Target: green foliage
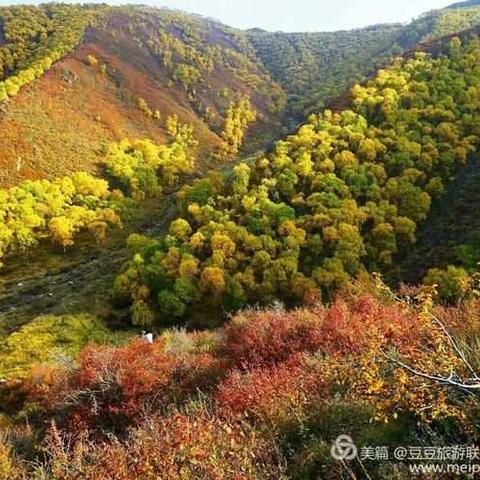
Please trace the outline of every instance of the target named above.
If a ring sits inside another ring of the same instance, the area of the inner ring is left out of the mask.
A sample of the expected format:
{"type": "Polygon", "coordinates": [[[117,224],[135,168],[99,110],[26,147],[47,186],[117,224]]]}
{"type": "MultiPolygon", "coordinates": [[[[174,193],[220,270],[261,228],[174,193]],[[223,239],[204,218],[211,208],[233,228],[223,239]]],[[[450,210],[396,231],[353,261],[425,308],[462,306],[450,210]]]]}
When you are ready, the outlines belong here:
{"type": "Polygon", "coordinates": [[[72,361],[87,343],[96,343],[100,344],[109,342],[111,333],[100,320],[87,315],[66,315],[57,317],[53,316],[44,316],[36,318],[5,339],[0,347],[0,378],[6,379],[27,377],[33,364],[53,363],[57,362],[63,357],[72,361]]]}
{"type": "Polygon", "coordinates": [[[5,44],[0,43],[0,101],[16,95],[22,87],[39,77],[57,61],[77,47],[83,36],[85,29],[95,21],[99,13],[104,11],[105,7],[81,6],[71,6],[51,3],[36,7],[32,6],[16,6],[0,8],[0,26],[2,27],[5,44]]]}
{"type": "Polygon", "coordinates": [[[446,9],[440,12],[439,12],[435,27],[427,38],[434,38],[439,37],[469,29],[470,28],[476,25],[480,22],[480,9],[478,5],[470,8],[467,1],[463,6],[465,8],[453,9],[446,9]]]}
{"type": "Polygon", "coordinates": [[[460,4],[458,9],[435,10],[420,17],[407,25],[395,24],[378,25],[349,31],[304,33],[272,33],[257,29],[250,30],[247,34],[257,53],[275,80],[279,82],[288,93],[288,115],[298,118],[323,109],[328,102],[344,92],[348,87],[385,64],[399,53],[413,49],[420,42],[437,38],[465,30],[480,23],[480,9],[477,5],[471,7],[467,4],[460,4]]]}
{"type": "Polygon", "coordinates": [[[450,303],[457,303],[462,300],[464,300],[471,291],[470,284],[471,281],[468,272],[462,268],[460,268],[453,266],[448,266],[445,270],[436,268],[430,269],[423,281],[424,285],[436,286],[438,290],[438,294],[442,300],[444,300],[450,303]]]}
{"type": "MultiPolygon", "coordinates": [[[[463,268],[471,274],[475,273],[480,262],[480,217],[478,213],[478,206],[480,202],[480,191],[478,187],[480,180],[480,164],[475,153],[470,158],[468,164],[452,182],[444,186],[445,194],[439,196],[425,224],[418,231],[418,241],[414,248],[401,258],[391,273],[394,280],[415,283],[419,283],[433,265],[444,269],[449,265],[454,265],[463,268]]],[[[432,182],[427,185],[427,191],[434,196],[430,189],[432,182]]]]}
{"type": "Polygon", "coordinates": [[[257,54],[275,79],[279,81],[288,94],[288,116],[299,118],[324,108],[327,100],[341,94],[350,86],[390,58],[393,54],[402,51],[395,44],[396,39],[401,33],[403,29],[401,25],[381,25],[357,30],[328,33],[289,33],[277,32],[273,33],[260,30],[249,30],[248,36],[256,50],[257,54]]]}
{"type": "Polygon", "coordinates": [[[191,184],[184,185],[177,194],[178,203],[181,208],[183,213],[187,215],[188,209],[188,205],[194,203],[201,206],[205,205],[221,191],[224,185],[224,180],[222,174],[218,172],[210,172],[206,178],[195,179],[191,184]]]}
{"type": "Polygon", "coordinates": [[[419,53],[413,59],[396,61],[389,70],[380,70],[376,78],[352,89],[352,109],[336,114],[329,112],[311,118],[296,133],[279,142],[268,157],[259,157],[254,165],[240,164],[235,167],[228,183],[214,185],[211,180],[198,181],[180,193],[183,218],[173,223],[170,235],[136,254],[119,277],[121,295],[135,304],[140,292],[148,291],[148,297],[140,296],[158,314],[159,321],[174,316],[241,308],[247,303],[265,303],[277,298],[293,303],[331,297],[332,293],[365,269],[378,271],[390,267],[396,255],[406,253],[415,241],[416,226],[425,221],[431,206],[431,195],[441,195],[441,189],[464,164],[469,153],[476,149],[480,136],[480,113],[476,95],[479,78],[480,43],[475,39],[465,46],[454,40],[449,54],[434,58],[419,53]],[[192,293],[185,294],[185,281],[192,293]]]}
{"type": "MultiPolygon", "coordinates": [[[[168,77],[167,85],[172,86],[176,82],[181,84],[187,92],[190,102],[207,123],[211,124],[217,128],[219,123],[211,113],[212,101],[205,101],[204,95],[199,95],[197,90],[201,84],[203,91],[218,83],[219,74],[228,89],[236,88],[240,85],[254,91],[261,99],[262,104],[266,104],[270,113],[278,113],[283,111],[285,104],[285,94],[282,88],[272,80],[269,73],[259,60],[253,47],[245,33],[213,20],[175,10],[134,6],[136,7],[120,7],[112,11],[128,15],[129,21],[127,28],[130,36],[134,38],[137,44],[146,48],[165,70],[168,77]]],[[[214,103],[218,111],[225,110],[222,99],[216,98],[214,103]]]]}

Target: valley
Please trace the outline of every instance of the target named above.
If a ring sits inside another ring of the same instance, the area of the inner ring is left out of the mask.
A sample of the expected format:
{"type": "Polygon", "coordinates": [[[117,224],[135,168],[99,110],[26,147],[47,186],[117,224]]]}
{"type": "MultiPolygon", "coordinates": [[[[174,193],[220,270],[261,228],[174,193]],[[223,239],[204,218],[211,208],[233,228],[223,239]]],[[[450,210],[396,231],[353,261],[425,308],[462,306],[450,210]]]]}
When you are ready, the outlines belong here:
{"type": "MultiPolygon", "coordinates": [[[[477,445],[479,437],[480,319],[480,1],[474,0],[428,11],[413,20],[331,32],[285,32],[235,28],[210,18],[173,9],[136,5],[57,3],[0,7],[0,480],[331,480],[410,480],[413,466],[433,464],[387,455],[374,459],[369,452],[477,445]]],[[[451,479],[426,472],[423,480],[451,479]]],[[[443,456],[434,466],[451,466],[443,456]]]]}
{"type": "MultiPolygon", "coordinates": [[[[129,210],[121,228],[113,228],[105,239],[99,242],[85,234],[80,234],[74,245],[66,249],[45,242],[31,251],[16,254],[7,259],[0,277],[0,337],[10,334],[39,315],[59,315],[75,313],[88,313],[105,319],[112,329],[121,328],[128,314],[124,309],[116,310],[110,298],[112,285],[116,275],[131,253],[127,245],[128,236],[134,233],[155,237],[159,237],[168,233],[169,225],[178,213],[175,191],[167,194],[160,202],[156,199],[147,199],[140,202],[129,210]]],[[[250,155],[234,160],[221,170],[228,176],[236,164],[243,162],[252,162],[255,157],[250,155]]]]}

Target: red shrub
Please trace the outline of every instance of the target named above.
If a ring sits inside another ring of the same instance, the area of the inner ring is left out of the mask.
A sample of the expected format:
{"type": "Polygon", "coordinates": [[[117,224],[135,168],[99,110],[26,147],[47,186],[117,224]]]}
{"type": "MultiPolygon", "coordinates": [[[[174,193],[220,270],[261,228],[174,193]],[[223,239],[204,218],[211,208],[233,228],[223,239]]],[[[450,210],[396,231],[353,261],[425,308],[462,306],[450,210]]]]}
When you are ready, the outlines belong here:
{"type": "Polygon", "coordinates": [[[57,414],[77,433],[83,430],[124,432],[128,426],[136,425],[144,418],[196,398],[198,389],[207,394],[216,391],[216,400],[221,411],[227,414],[245,413],[279,422],[314,401],[323,402],[318,394],[325,394],[331,381],[350,382],[343,379],[346,371],[351,384],[355,376],[344,364],[356,361],[352,368],[357,370],[364,360],[379,354],[379,347],[391,342],[406,355],[416,350],[420,339],[427,347],[432,336],[432,325],[402,305],[379,300],[372,296],[365,295],[337,301],[328,308],[320,306],[287,312],[274,310],[258,312],[250,311],[241,313],[215,335],[191,334],[171,335],[166,349],[163,340],[152,344],[135,341],[124,347],[88,347],[81,353],[77,370],[50,373],[47,381],[30,389],[32,399],[40,399],[48,415],[57,414]],[[229,369],[238,372],[228,374],[229,369]]]}
{"type": "Polygon", "coordinates": [[[306,407],[314,402],[319,403],[325,396],[330,383],[334,380],[324,368],[325,364],[322,360],[304,355],[294,357],[284,363],[271,367],[265,367],[252,370],[248,372],[234,371],[220,386],[216,396],[216,401],[220,414],[228,416],[233,415],[242,418],[246,415],[264,421],[273,428],[293,418],[301,417],[305,412],[306,407]]]}
{"type": "Polygon", "coordinates": [[[373,297],[366,296],[347,303],[341,300],[336,301],[326,312],[325,319],[320,328],[321,344],[322,351],[329,354],[338,354],[345,355],[365,351],[377,341],[392,342],[399,346],[405,343],[412,343],[419,332],[419,324],[417,316],[408,311],[399,304],[390,304],[382,302],[373,297]]]}
{"type": "Polygon", "coordinates": [[[135,341],[124,347],[88,347],[80,355],[78,369],[68,372],[48,389],[37,392],[46,407],[51,410],[68,409],[71,419],[77,426],[85,422],[95,428],[101,426],[111,428],[117,431],[137,421],[142,417],[171,403],[185,401],[199,390],[207,390],[216,385],[217,379],[225,370],[222,361],[214,358],[209,354],[192,354],[187,357],[178,357],[164,352],[162,341],[151,345],[140,341],[135,341]]]}
{"type": "Polygon", "coordinates": [[[435,313],[436,316],[444,322],[446,326],[450,329],[457,335],[461,337],[474,337],[480,330],[480,300],[476,299],[454,307],[437,307],[435,313]]]}
{"type": "Polygon", "coordinates": [[[347,302],[339,299],[329,309],[320,306],[288,312],[271,310],[259,312],[254,311],[239,313],[225,328],[225,353],[237,368],[248,368],[254,366],[272,365],[284,361],[296,353],[312,353],[318,351],[330,354],[349,354],[366,350],[373,340],[380,338],[400,344],[414,340],[419,330],[417,317],[398,304],[385,303],[371,296],[364,296],[347,302]]]}
{"type": "Polygon", "coordinates": [[[290,312],[272,310],[262,311],[248,311],[238,314],[224,329],[225,337],[225,353],[236,367],[246,368],[253,366],[271,365],[287,360],[293,353],[312,352],[317,351],[321,343],[320,327],[325,315],[325,308],[317,307],[310,310],[301,309],[290,312]]]}

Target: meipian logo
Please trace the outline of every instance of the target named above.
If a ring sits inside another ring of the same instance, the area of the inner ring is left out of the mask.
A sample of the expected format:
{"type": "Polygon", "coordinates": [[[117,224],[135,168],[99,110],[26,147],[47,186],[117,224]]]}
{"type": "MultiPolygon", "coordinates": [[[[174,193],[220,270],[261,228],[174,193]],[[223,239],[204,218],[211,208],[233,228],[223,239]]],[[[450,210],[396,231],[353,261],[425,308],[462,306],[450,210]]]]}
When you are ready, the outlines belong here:
{"type": "Polygon", "coordinates": [[[358,450],[352,439],[349,435],[343,434],[337,437],[334,443],[331,448],[331,454],[334,459],[339,460],[351,460],[358,456],[358,450]]]}

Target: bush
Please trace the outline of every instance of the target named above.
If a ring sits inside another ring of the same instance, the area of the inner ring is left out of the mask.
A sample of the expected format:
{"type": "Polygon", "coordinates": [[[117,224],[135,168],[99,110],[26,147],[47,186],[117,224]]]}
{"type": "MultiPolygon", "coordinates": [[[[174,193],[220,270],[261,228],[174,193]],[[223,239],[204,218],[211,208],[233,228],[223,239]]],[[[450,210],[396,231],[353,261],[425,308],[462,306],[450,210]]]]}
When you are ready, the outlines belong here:
{"type": "Polygon", "coordinates": [[[458,303],[467,297],[471,292],[471,281],[468,272],[464,269],[450,265],[445,269],[434,268],[429,270],[423,281],[424,284],[438,287],[438,294],[441,299],[449,303],[458,303]]]}
{"type": "Polygon", "coordinates": [[[100,320],[87,315],[65,315],[60,317],[52,316],[38,317],[7,337],[0,347],[0,378],[10,379],[15,378],[26,378],[34,364],[63,362],[72,363],[81,350],[89,343],[105,343],[110,341],[112,334],[100,320]]]}
{"type": "Polygon", "coordinates": [[[159,478],[173,480],[254,480],[261,478],[267,480],[278,480],[284,476],[273,446],[245,422],[237,422],[230,424],[193,407],[189,413],[175,413],[164,418],[152,417],[141,426],[131,431],[124,441],[115,440],[96,446],[84,438],[74,448],[70,448],[68,437],[64,437],[55,430],[51,432],[47,441],[50,469],[54,478],[91,480],[104,479],[126,480],[145,478],[159,478]]]}

